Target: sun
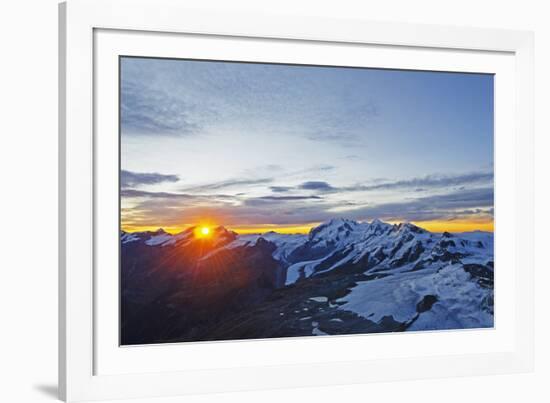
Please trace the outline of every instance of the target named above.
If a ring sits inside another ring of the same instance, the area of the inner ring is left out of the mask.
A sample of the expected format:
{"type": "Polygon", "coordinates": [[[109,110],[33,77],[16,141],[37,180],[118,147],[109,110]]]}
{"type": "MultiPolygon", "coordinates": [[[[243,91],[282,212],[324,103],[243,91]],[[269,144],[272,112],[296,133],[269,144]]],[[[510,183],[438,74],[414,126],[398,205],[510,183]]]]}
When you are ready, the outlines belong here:
{"type": "Polygon", "coordinates": [[[195,228],[195,236],[198,238],[207,238],[211,236],[212,232],[211,228],[208,226],[202,225],[195,228]]]}

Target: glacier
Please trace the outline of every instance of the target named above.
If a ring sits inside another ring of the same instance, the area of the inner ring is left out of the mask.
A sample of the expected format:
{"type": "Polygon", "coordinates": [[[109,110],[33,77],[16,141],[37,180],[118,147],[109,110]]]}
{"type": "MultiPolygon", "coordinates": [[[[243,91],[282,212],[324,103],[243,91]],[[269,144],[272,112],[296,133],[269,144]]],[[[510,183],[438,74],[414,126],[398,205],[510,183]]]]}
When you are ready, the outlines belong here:
{"type": "Polygon", "coordinates": [[[214,229],[212,240],[195,240],[192,227],[174,236],[162,230],[121,234],[122,337],[126,344],[158,342],[212,340],[430,330],[488,328],[494,325],[494,254],[493,234],[488,232],[434,233],[409,223],[392,224],[381,221],[361,222],[336,218],[315,227],[307,234],[282,234],[274,232],[240,235],[220,226],[214,229]]]}

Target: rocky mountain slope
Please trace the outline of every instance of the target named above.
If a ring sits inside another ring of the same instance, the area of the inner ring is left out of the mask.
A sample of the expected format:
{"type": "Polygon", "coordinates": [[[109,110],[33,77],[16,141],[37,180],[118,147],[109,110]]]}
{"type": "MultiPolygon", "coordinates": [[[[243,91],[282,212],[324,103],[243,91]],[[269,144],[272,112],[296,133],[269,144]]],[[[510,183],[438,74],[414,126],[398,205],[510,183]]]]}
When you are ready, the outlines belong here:
{"type": "Polygon", "coordinates": [[[238,235],[219,226],[209,238],[195,238],[193,227],[175,236],[163,231],[121,234],[121,290],[122,344],[238,339],[338,334],[493,327],[493,234],[484,232],[449,234],[432,233],[408,223],[394,225],[375,220],[371,224],[339,219],[324,223],[312,229],[308,235],[288,235],[271,232],[259,235],[238,235]]]}

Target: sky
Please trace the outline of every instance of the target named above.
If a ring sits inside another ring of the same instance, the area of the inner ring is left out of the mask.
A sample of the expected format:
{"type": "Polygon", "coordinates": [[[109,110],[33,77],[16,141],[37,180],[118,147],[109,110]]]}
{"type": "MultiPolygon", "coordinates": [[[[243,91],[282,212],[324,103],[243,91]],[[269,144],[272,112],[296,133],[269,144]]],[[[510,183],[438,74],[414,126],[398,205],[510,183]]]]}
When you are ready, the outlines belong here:
{"type": "Polygon", "coordinates": [[[222,225],[241,233],[270,231],[307,232],[313,226],[333,218],[345,218],[364,221],[412,222],[433,231],[493,230],[493,75],[353,68],[121,57],[120,105],[121,133],[121,227],[128,232],[161,228],[175,233],[194,225],[222,225]]]}

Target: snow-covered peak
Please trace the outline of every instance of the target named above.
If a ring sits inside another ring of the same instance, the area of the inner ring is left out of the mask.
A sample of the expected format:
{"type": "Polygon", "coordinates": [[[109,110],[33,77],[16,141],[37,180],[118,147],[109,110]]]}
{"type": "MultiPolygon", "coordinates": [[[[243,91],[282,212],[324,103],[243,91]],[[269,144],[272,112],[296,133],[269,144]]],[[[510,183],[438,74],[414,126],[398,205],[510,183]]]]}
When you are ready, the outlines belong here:
{"type": "Polygon", "coordinates": [[[162,245],[175,242],[173,238],[173,235],[170,234],[165,232],[165,231],[161,229],[152,234],[155,234],[149,238],[149,239],[145,241],[145,244],[151,246],[162,245]]]}
{"type": "Polygon", "coordinates": [[[392,225],[384,222],[378,219],[374,219],[369,225],[367,222],[365,230],[365,235],[380,235],[391,230],[393,227],[392,225]]]}
{"type": "MultiPolygon", "coordinates": [[[[179,245],[183,242],[187,243],[194,239],[194,234],[197,228],[198,227],[190,227],[174,235],[167,232],[164,229],[160,228],[154,231],[146,231],[129,233],[121,230],[121,240],[122,244],[127,244],[133,242],[141,242],[148,246],[158,246],[179,245]]],[[[223,226],[219,226],[214,228],[213,227],[211,240],[213,241],[214,245],[217,245],[232,241],[237,237],[237,234],[228,230],[223,226]]]]}
{"type": "Polygon", "coordinates": [[[170,237],[171,235],[167,233],[161,228],[160,229],[153,231],[129,232],[121,231],[121,240],[122,244],[125,244],[139,241],[143,242],[145,241],[146,243],[150,240],[157,237],[170,237]]]}
{"type": "Polygon", "coordinates": [[[238,235],[234,232],[226,229],[226,228],[222,226],[218,226],[213,229],[213,240],[215,245],[226,244],[224,243],[230,242],[236,239],[238,235]]]}
{"type": "Polygon", "coordinates": [[[121,242],[122,244],[126,244],[132,242],[138,241],[141,239],[140,236],[141,233],[128,233],[124,231],[121,231],[121,242]]]}
{"type": "Polygon", "coordinates": [[[394,226],[395,231],[401,233],[410,233],[410,232],[419,234],[423,233],[427,233],[427,231],[409,222],[404,222],[406,223],[401,223],[394,226]]]}
{"type": "Polygon", "coordinates": [[[352,233],[358,230],[361,225],[356,221],[340,218],[336,219],[332,219],[310,230],[309,235],[309,240],[328,239],[334,239],[348,236],[352,233]]]}
{"type": "Polygon", "coordinates": [[[180,239],[184,239],[189,237],[193,234],[194,228],[195,227],[190,227],[174,235],[175,238],[180,239]]]}

